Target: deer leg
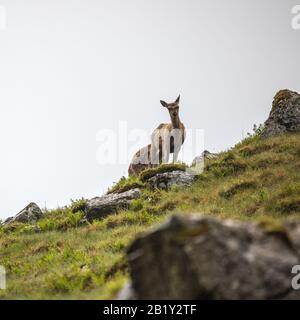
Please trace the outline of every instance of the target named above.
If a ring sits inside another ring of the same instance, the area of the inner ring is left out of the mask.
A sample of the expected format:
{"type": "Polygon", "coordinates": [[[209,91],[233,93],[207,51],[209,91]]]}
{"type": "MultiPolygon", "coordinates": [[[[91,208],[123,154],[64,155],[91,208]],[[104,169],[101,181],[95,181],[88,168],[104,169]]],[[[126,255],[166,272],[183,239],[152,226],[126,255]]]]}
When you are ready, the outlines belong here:
{"type": "Polygon", "coordinates": [[[157,154],[157,150],[155,146],[154,145],[153,143],[151,146],[151,149],[149,163],[150,165],[154,165],[158,163],[157,154]]]}
{"type": "Polygon", "coordinates": [[[160,163],[159,156],[160,144],[159,139],[159,135],[155,134],[157,133],[155,131],[151,136],[151,149],[150,156],[151,154],[150,161],[150,165],[157,165],[160,163]]]}
{"type": "Polygon", "coordinates": [[[168,138],[164,138],[163,140],[162,147],[162,163],[168,163],[169,159],[170,151],[170,143],[168,138]]]}
{"type": "Polygon", "coordinates": [[[180,148],[174,148],[173,159],[173,163],[176,163],[178,159],[178,155],[180,150],[180,148]]]}

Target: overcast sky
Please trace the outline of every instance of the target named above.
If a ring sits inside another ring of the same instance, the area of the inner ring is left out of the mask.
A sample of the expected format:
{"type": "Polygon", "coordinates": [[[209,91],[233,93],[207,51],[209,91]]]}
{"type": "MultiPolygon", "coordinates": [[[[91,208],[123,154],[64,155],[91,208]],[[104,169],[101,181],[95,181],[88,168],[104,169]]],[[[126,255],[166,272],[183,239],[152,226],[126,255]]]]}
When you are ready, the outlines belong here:
{"type": "Polygon", "coordinates": [[[118,130],[119,121],[127,121],[128,130],[140,128],[150,131],[162,122],[169,122],[168,112],[158,103],[160,99],[172,101],[181,93],[180,116],[187,129],[204,129],[206,149],[216,152],[230,148],[251,130],[254,123],[262,123],[268,116],[273,96],[281,87],[300,91],[300,30],[294,30],[291,26],[291,9],[298,1],[280,0],[102,0],[0,0],[0,6],[6,10],[6,28],[0,31],[0,141],[1,145],[0,168],[0,219],[13,215],[33,200],[42,207],[52,208],[69,203],[70,199],[99,196],[123,175],[127,175],[127,165],[116,164],[102,165],[97,162],[99,143],[96,138],[99,131],[104,128],[118,130]]]}

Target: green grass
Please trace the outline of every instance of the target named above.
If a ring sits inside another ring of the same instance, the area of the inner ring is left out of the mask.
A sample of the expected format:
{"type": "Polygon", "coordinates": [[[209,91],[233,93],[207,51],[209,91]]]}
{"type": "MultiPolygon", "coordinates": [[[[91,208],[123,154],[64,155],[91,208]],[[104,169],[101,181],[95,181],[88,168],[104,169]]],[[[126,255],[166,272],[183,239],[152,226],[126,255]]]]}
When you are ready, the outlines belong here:
{"type": "MultiPolygon", "coordinates": [[[[35,225],[31,225],[16,223],[0,228],[0,264],[6,266],[8,290],[0,290],[0,299],[99,299],[112,298],[127,280],[128,274],[126,258],[126,248],[136,235],[158,224],[174,213],[186,214],[195,213],[216,217],[222,219],[229,218],[247,221],[256,221],[269,232],[285,232],[281,222],[287,218],[300,217],[300,134],[289,134],[261,141],[259,134],[254,134],[239,143],[230,150],[223,152],[215,159],[207,160],[204,172],[191,188],[181,188],[175,187],[170,190],[152,190],[147,187],[146,179],[155,172],[151,169],[141,174],[140,178],[121,179],[113,188],[117,190],[124,190],[136,184],[143,185],[141,199],[133,201],[129,209],[91,223],[81,224],[85,203],[84,199],[74,202],[69,206],[46,212],[45,217],[35,225]]],[[[160,172],[171,170],[171,165],[154,168],[160,172]]],[[[183,165],[179,165],[176,169],[183,169],[183,165]]]]}
{"type": "Polygon", "coordinates": [[[144,188],[144,184],[139,178],[134,176],[130,176],[127,178],[126,178],[123,176],[118,182],[114,184],[112,188],[109,189],[107,193],[109,194],[114,192],[115,193],[119,193],[127,191],[134,188],[140,188],[140,189],[144,188]]]}
{"type": "Polygon", "coordinates": [[[142,228],[137,225],[125,225],[111,229],[95,225],[63,231],[48,231],[40,233],[26,234],[11,234],[1,237],[0,243],[1,249],[0,261],[6,268],[8,276],[7,281],[9,289],[0,291],[0,297],[7,299],[68,299],[79,298],[88,299],[108,298],[116,293],[113,289],[122,285],[126,279],[126,265],[123,252],[125,248],[132,239],[142,228]]]}

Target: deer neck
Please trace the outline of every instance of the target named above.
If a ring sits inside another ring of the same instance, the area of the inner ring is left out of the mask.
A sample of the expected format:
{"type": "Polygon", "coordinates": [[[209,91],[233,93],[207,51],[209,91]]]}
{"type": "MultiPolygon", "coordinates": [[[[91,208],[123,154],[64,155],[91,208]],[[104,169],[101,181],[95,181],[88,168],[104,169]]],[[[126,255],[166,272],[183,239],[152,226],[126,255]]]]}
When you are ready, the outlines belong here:
{"type": "Polygon", "coordinates": [[[173,128],[178,129],[180,128],[180,123],[181,123],[178,115],[177,117],[171,117],[171,121],[173,128]]]}

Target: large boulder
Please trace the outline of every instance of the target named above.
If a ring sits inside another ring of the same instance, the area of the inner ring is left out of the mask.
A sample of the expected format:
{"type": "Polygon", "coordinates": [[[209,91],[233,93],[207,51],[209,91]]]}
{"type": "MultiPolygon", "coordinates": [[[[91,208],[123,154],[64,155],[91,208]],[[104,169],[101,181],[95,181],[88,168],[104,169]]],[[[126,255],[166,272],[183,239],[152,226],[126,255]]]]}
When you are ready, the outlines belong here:
{"type": "Polygon", "coordinates": [[[287,299],[291,298],[300,299],[300,291],[293,290],[291,284],[293,266],[300,264],[300,221],[289,222],[283,225],[259,225],[252,223],[245,223],[228,220],[222,221],[197,215],[190,216],[175,216],[155,230],[138,237],[128,250],[128,258],[130,269],[131,281],[118,297],[129,299],[287,299]]]}
{"type": "Polygon", "coordinates": [[[300,131],[300,95],[296,92],[285,89],[278,92],[275,96],[273,102],[272,109],[268,118],[265,123],[264,128],[262,133],[262,137],[266,138],[284,133],[291,132],[296,132],[300,131]]]}
{"type": "Polygon", "coordinates": [[[101,197],[96,197],[88,201],[86,205],[85,212],[86,219],[89,221],[96,219],[100,219],[110,214],[115,213],[123,209],[127,209],[132,201],[132,200],[137,199],[141,196],[141,191],[137,188],[125,192],[119,193],[115,193],[107,194],[101,197]]]}
{"type": "Polygon", "coordinates": [[[4,224],[8,224],[13,222],[30,223],[34,223],[38,220],[43,216],[43,213],[37,204],[33,202],[26,206],[26,207],[13,217],[7,218],[4,222],[4,224]]]}
{"type": "Polygon", "coordinates": [[[186,171],[172,171],[170,172],[158,173],[146,181],[150,186],[152,188],[168,189],[174,185],[179,186],[184,186],[188,187],[192,185],[195,180],[197,179],[197,175],[192,174],[186,171]]]}

